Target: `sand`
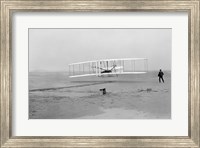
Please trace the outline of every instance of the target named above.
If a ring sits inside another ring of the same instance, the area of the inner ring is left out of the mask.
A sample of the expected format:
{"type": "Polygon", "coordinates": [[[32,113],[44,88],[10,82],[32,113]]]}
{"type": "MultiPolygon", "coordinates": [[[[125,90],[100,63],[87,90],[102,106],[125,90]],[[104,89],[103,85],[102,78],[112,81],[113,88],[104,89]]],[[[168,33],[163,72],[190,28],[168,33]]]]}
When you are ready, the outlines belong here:
{"type": "Polygon", "coordinates": [[[165,72],[165,83],[158,83],[157,72],[149,72],[148,74],[127,76],[127,75],[115,77],[106,77],[104,78],[92,77],[81,79],[82,78],[72,80],[68,78],[67,74],[62,72],[46,73],[35,73],[29,73],[29,119],[171,119],[171,72],[165,72]],[[105,87],[108,94],[104,95],[98,90],[105,87]]]}

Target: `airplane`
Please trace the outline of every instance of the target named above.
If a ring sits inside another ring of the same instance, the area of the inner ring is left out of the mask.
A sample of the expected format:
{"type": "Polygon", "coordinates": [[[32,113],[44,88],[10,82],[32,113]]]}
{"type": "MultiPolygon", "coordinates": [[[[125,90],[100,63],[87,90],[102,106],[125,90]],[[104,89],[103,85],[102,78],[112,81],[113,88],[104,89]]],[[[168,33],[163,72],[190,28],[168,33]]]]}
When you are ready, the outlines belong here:
{"type": "Polygon", "coordinates": [[[88,61],[75,63],[69,64],[69,76],[70,78],[79,77],[92,76],[96,76],[101,77],[106,75],[107,76],[112,76],[116,75],[117,76],[121,74],[143,74],[147,72],[148,68],[148,59],[146,58],[123,58],[121,59],[107,59],[92,61],[88,61]],[[136,67],[137,62],[140,62],[138,61],[142,62],[142,66],[140,63],[139,67],[142,67],[142,70],[137,70],[136,67]]]}

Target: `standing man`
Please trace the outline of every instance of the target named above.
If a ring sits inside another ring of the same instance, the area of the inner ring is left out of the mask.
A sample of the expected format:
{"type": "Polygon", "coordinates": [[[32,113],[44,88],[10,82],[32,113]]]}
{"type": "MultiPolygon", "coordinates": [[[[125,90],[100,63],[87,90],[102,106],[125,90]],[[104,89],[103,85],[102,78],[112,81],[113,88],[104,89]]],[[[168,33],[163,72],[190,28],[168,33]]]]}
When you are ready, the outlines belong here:
{"type": "Polygon", "coordinates": [[[161,83],[161,79],[164,84],[163,74],[164,76],[164,74],[160,68],[160,70],[158,74],[159,79],[159,83],[161,83]]]}

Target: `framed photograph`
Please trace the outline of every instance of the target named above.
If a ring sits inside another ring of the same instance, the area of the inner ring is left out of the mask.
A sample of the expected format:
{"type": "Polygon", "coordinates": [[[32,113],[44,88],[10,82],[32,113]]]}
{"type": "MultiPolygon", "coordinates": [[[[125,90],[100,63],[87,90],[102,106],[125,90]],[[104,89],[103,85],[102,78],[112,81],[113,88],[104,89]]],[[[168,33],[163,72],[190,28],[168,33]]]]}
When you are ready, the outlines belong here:
{"type": "Polygon", "coordinates": [[[158,1],[78,1],[41,1],[21,0],[13,1],[1,0],[1,42],[0,57],[1,111],[1,147],[199,147],[199,86],[200,82],[199,77],[200,64],[199,41],[199,0],[173,1],[164,0],[158,1]]]}

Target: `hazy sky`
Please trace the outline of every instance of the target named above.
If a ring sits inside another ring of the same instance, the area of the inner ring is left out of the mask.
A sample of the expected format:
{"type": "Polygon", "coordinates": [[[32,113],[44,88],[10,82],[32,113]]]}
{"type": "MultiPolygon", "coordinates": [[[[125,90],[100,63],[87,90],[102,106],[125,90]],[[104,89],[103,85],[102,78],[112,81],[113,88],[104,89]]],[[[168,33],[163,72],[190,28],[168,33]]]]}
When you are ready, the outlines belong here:
{"type": "Polygon", "coordinates": [[[159,70],[160,68],[164,70],[171,70],[172,29],[169,29],[29,29],[29,71],[66,71],[69,63],[94,60],[114,58],[148,58],[148,70],[159,70]]]}

